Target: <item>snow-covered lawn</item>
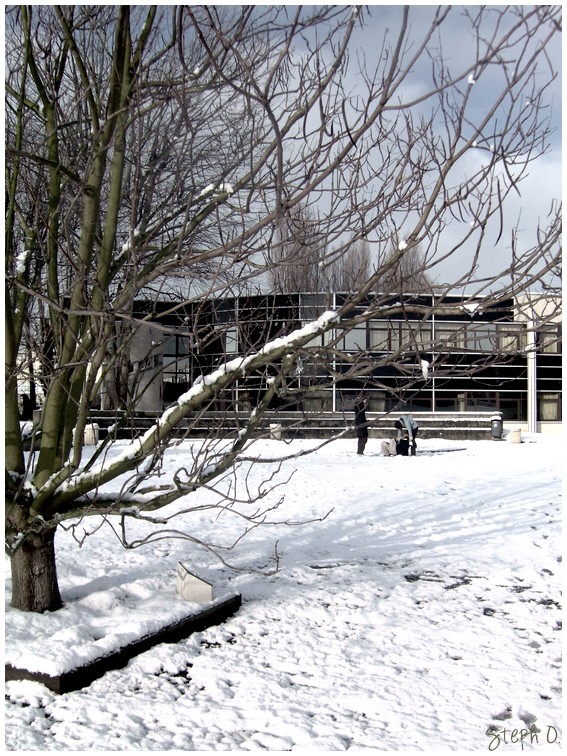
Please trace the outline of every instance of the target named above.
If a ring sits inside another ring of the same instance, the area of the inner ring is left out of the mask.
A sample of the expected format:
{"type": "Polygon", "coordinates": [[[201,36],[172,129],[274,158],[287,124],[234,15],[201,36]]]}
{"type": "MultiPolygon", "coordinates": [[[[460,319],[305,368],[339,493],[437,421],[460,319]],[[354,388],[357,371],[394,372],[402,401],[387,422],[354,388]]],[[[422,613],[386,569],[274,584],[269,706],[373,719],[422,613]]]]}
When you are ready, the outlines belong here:
{"type": "MultiPolygon", "coordinates": [[[[292,522],[326,518],[300,526],[272,525],[255,529],[229,555],[235,566],[269,569],[275,540],[281,555],[280,572],[271,576],[230,570],[202,548],[183,540],[161,540],[131,552],[122,549],[106,524],[79,548],[67,532],[58,535],[58,567],[65,608],[53,615],[31,616],[9,608],[9,570],[6,595],[6,659],[16,666],[41,667],[51,675],[90,657],[97,648],[107,653],[127,639],[187,610],[174,591],[178,561],[214,585],[216,598],[241,593],[244,606],[229,620],[174,645],[160,645],[78,691],[58,696],[38,683],[21,681],[6,683],[5,738],[8,751],[102,751],[343,750],[408,751],[558,751],[561,747],[561,444],[556,438],[529,436],[525,443],[421,441],[417,458],[382,458],[379,441],[370,440],[365,457],[355,455],[356,440],[342,440],[285,464],[279,479],[292,479],[265,499],[275,502],[285,490],[285,502],[274,516],[292,522]]],[[[225,545],[236,540],[241,525],[231,513],[203,511],[185,515],[182,524],[195,535],[225,545]]],[[[187,444],[166,457],[171,470],[191,453],[187,444]]],[[[264,441],[259,448],[268,457],[284,448],[284,442],[264,441]]],[[[242,485],[260,481],[266,470],[255,469],[242,485]]],[[[285,450],[300,451],[315,442],[295,441],[285,450]]]]}

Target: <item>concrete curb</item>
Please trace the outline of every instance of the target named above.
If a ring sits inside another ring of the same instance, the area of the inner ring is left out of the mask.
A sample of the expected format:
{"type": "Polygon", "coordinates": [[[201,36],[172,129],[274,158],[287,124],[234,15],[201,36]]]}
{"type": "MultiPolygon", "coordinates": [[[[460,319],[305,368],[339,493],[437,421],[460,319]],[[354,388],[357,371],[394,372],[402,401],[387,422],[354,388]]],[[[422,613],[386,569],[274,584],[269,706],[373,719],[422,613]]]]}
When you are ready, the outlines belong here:
{"type": "Polygon", "coordinates": [[[161,643],[175,643],[186,638],[193,633],[202,631],[211,626],[220,624],[237,611],[242,603],[242,596],[238,594],[222,602],[190,616],[128,645],[112,654],[99,658],[88,664],[56,676],[5,665],[5,681],[28,680],[39,682],[58,694],[64,694],[87,686],[109,671],[122,668],[135,656],[148,650],[161,643]]]}

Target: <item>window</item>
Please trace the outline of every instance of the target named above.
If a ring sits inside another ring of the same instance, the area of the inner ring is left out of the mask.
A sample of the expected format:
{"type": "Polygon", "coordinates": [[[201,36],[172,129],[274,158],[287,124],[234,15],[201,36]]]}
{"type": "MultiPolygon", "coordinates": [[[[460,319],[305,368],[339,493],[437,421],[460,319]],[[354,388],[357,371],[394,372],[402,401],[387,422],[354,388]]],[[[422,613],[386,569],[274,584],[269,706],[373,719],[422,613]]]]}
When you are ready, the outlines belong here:
{"type": "Polygon", "coordinates": [[[225,335],[226,341],[226,352],[229,354],[233,354],[238,352],[238,330],[234,327],[227,330],[225,335]]]}
{"type": "Polygon", "coordinates": [[[415,330],[415,336],[418,347],[423,351],[430,351],[431,347],[432,334],[432,330],[431,325],[427,324],[428,325],[423,325],[417,330],[415,330]]]}
{"type": "Polygon", "coordinates": [[[370,390],[369,403],[368,408],[370,412],[384,412],[386,407],[386,392],[379,390],[370,390]]]}
{"type": "Polygon", "coordinates": [[[466,392],[466,411],[490,411],[498,408],[497,397],[496,392],[466,392]]]}
{"type": "Polygon", "coordinates": [[[466,326],[459,323],[444,323],[437,324],[435,331],[435,335],[436,349],[441,350],[456,348],[464,348],[465,344],[465,332],[466,326]]]}
{"type": "Polygon", "coordinates": [[[413,331],[411,327],[408,323],[402,322],[399,326],[399,347],[405,351],[411,351],[415,348],[415,344],[413,331]]]}
{"type": "Polygon", "coordinates": [[[503,352],[517,352],[525,349],[526,343],[526,333],[524,327],[514,327],[510,325],[505,326],[501,325],[498,328],[499,349],[503,352]]]}
{"type": "Polygon", "coordinates": [[[369,348],[378,351],[390,351],[390,329],[386,323],[379,323],[376,321],[370,321],[369,326],[369,348]]]}
{"type": "Polygon", "coordinates": [[[175,357],[188,355],[190,352],[190,336],[186,335],[173,335],[168,337],[164,345],[164,355],[175,357]]]}
{"type": "Polygon", "coordinates": [[[561,353],[561,339],[559,331],[559,328],[552,326],[544,326],[538,330],[537,337],[538,345],[543,353],[552,353],[554,354],[561,353]]]}
{"type": "Polygon", "coordinates": [[[540,393],[538,396],[538,419],[541,421],[558,421],[561,419],[561,415],[560,406],[561,408],[560,396],[558,393],[540,393]]]}
{"type": "Polygon", "coordinates": [[[191,337],[188,335],[172,335],[165,341],[164,348],[163,364],[164,368],[164,381],[174,383],[188,383],[191,379],[191,337]]]}
{"type": "Polygon", "coordinates": [[[311,295],[303,294],[301,296],[302,312],[302,320],[309,322],[318,318],[327,310],[331,308],[331,304],[326,301],[326,295],[320,294],[311,295]]]}
{"type": "Polygon", "coordinates": [[[406,351],[415,351],[416,347],[420,351],[431,351],[432,328],[430,324],[422,324],[418,321],[412,323],[396,320],[390,321],[369,321],[369,348],[375,351],[396,351],[402,348],[406,351]]]}
{"type": "Polygon", "coordinates": [[[466,339],[467,348],[474,351],[481,352],[493,352],[497,350],[496,328],[494,324],[483,324],[482,327],[467,328],[466,339]]]}
{"type": "Polygon", "coordinates": [[[432,330],[430,325],[422,325],[418,322],[401,322],[399,328],[399,347],[406,351],[414,351],[416,348],[423,351],[429,351],[431,347],[432,330]]]}
{"type": "Polygon", "coordinates": [[[349,332],[345,334],[343,341],[343,349],[346,351],[351,351],[364,350],[367,348],[366,331],[366,324],[359,326],[357,326],[349,332]]]}

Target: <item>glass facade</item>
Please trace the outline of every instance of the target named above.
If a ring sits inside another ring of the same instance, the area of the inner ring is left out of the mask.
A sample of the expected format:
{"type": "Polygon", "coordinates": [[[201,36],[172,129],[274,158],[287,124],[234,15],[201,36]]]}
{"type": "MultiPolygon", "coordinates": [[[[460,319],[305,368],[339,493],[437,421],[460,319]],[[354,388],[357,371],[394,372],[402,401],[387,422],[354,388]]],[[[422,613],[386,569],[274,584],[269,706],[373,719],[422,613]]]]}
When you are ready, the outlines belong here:
{"type": "MultiPolygon", "coordinates": [[[[507,420],[527,421],[530,385],[528,379],[528,333],[526,323],[514,322],[513,301],[477,313],[468,311],[460,297],[443,297],[441,309],[432,296],[414,296],[400,304],[397,297],[380,297],[380,317],[357,323],[373,300],[367,300],[348,315],[348,327],[339,327],[312,340],[303,351],[301,362],[285,379],[285,398],[280,401],[287,409],[301,411],[340,411],[351,406],[354,395],[363,387],[370,393],[370,411],[380,412],[403,409],[407,411],[501,411],[507,420]]],[[[184,308],[163,307],[162,316],[154,304],[151,319],[159,320],[168,332],[163,341],[163,397],[166,404],[174,400],[196,380],[226,361],[255,350],[319,317],[325,311],[339,308],[347,296],[340,294],[300,294],[292,295],[263,295],[203,301],[184,308]]],[[[535,354],[535,375],[538,421],[561,421],[561,324],[546,324],[537,331],[535,354]]],[[[253,408],[278,372],[275,364],[241,380],[233,390],[229,402],[237,411],[253,408]]]]}

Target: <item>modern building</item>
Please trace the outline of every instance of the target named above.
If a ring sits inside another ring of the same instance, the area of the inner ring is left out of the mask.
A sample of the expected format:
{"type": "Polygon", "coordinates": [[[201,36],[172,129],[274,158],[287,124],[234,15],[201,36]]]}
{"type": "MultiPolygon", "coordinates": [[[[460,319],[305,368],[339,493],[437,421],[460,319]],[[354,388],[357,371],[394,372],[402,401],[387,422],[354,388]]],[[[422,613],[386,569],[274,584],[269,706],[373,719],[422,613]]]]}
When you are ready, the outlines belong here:
{"type": "MultiPolygon", "coordinates": [[[[524,295],[482,308],[460,296],[408,295],[401,304],[398,296],[380,297],[380,312],[389,313],[357,324],[349,330],[337,327],[310,343],[309,354],[299,361],[288,385],[292,393],[285,400],[285,410],[303,412],[338,412],[352,405],[352,398],[363,386],[370,395],[369,411],[462,412],[483,410],[502,413],[505,422],[532,432],[552,431],[562,427],[562,346],[561,301],[554,297],[524,295]],[[340,377],[333,383],[330,374],[340,377]]],[[[347,299],[346,293],[318,294],[296,293],[208,299],[186,305],[137,301],[134,316],[147,324],[135,334],[130,354],[132,388],[141,389],[138,409],[156,413],[174,401],[198,379],[226,361],[256,348],[313,320],[328,310],[337,310],[347,299]]],[[[269,370],[240,382],[216,409],[249,410],[270,377],[269,370]]],[[[351,323],[372,303],[368,299],[348,315],[351,323]]]]}

